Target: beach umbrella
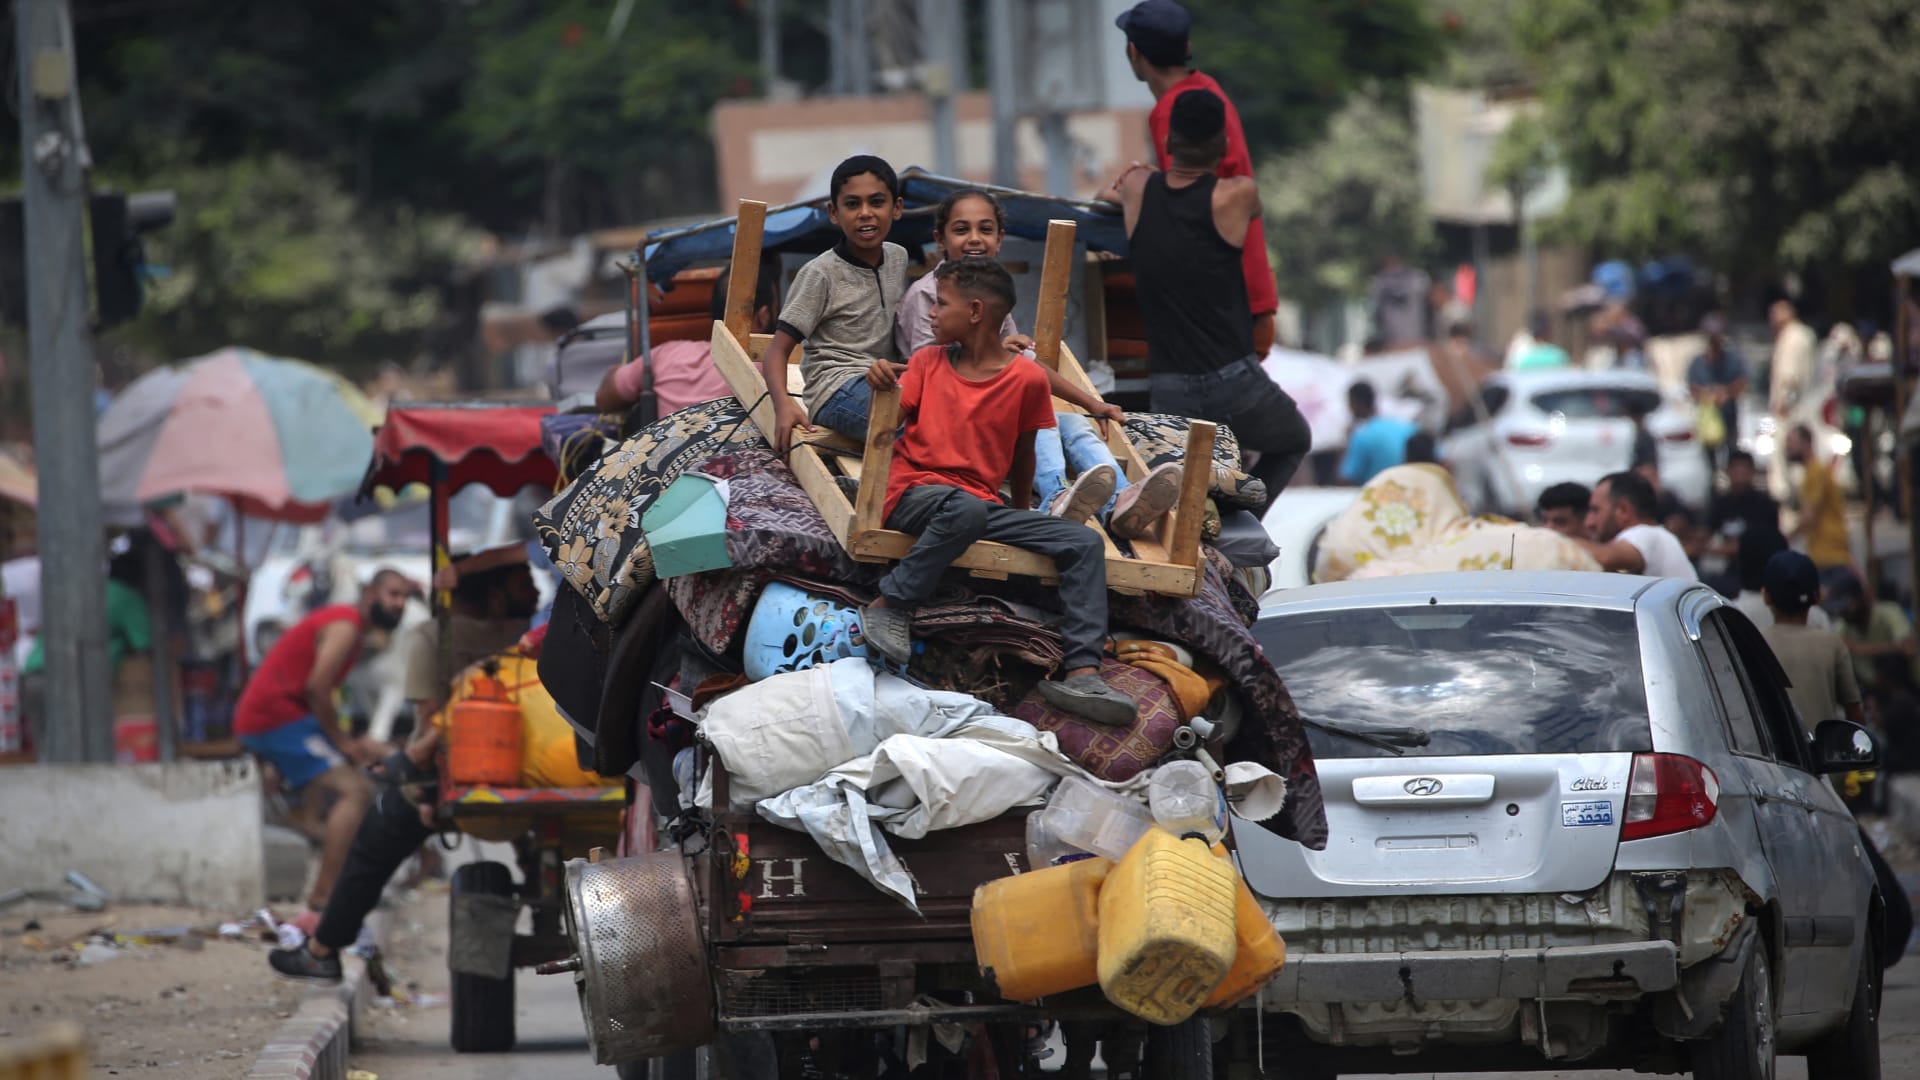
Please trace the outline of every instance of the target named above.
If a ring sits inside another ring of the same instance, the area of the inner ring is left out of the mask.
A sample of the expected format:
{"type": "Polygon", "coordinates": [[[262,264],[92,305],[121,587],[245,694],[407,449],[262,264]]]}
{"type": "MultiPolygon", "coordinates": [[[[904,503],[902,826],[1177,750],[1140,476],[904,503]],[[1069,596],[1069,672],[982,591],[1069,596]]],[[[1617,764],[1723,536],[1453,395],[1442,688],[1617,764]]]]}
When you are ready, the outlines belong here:
{"type": "Polygon", "coordinates": [[[147,373],[121,391],[98,421],[99,460],[104,505],[110,523],[137,524],[142,506],[185,494],[225,496],[245,515],[287,522],[314,522],[326,517],[332,500],[355,492],[373,451],[372,430],[380,421],[380,412],[358,389],[333,372],[299,361],[271,357],[243,348],[230,348],[147,373]]]}

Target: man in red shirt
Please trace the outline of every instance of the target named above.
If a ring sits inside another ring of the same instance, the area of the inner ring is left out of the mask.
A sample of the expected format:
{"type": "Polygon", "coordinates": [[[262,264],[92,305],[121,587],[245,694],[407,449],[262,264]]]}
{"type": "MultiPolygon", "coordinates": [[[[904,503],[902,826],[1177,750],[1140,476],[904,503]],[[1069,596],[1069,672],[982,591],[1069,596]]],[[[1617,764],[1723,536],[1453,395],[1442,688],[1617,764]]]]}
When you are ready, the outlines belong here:
{"type": "MultiPolygon", "coordinates": [[[[1169,169],[1168,133],[1173,101],[1184,91],[1194,89],[1210,90],[1226,104],[1226,150],[1214,172],[1220,179],[1255,175],[1238,112],[1216,80],[1190,67],[1190,13],[1175,0],[1143,0],[1116,18],[1116,24],[1128,38],[1127,55],[1136,77],[1145,82],[1157,100],[1149,116],[1151,140],[1160,170],[1169,169]]],[[[1242,259],[1250,313],[1253,320],[1256,355],[1264,356],[1274,343],[1278,293],[1268,255],[1262,218],[1256,216],[1247,234],[1242,259]]]]}
{"type": "Polygon", "coordinates": [[[1105,550],[1099,534],[1087,525],[1029,509],[1035,468],[1034,433],[1055,426],[1048,376],[1036,362],[1005,348],[999,329],[1016,302],[1012,276],[992,258],[949,259],[936,270],[936,295],[930,315],[936,343],[913,354],[903,374],[887,360],[874,361],[867,379],[876,390],[900,385],[904,431],[897,440],[886,493],[885,518],[888,527],[919,536],[910,552],[879,582],[879,597],[862,612],[863,636],[883,657],[903,666],[911,659],[911,611],[931,596],[950,565],[974,541],[986,538],[1047,556],[1058,565],[1064,678],[1043,680],[1038,690],[1050,704],[1098,723],[1123,727],[1136,719],[1136,703],[1097,676],[1107,629],[1105,550]],[[1012,505],[1000,501],[1001,484],[1009,484],[1012,505]]]}
{"type": "Polygon", "coordinates": [[[323,909],[372,794],[371,784],[354,763],[371,759],[371,751],[341,728],[334,697],[356,660],[366,628],[397,629],[413,587],[401,573],[382,568],[364,588],[358,604],[321,607],[284,633],[252,674],[235,708],[234,730],[244,748],[278,770],[289,793],[299,793],[311,811],[317,813],[328,794],[334,803],[325,816],[321,865],[306,901],[313,912],[323,909]]]}

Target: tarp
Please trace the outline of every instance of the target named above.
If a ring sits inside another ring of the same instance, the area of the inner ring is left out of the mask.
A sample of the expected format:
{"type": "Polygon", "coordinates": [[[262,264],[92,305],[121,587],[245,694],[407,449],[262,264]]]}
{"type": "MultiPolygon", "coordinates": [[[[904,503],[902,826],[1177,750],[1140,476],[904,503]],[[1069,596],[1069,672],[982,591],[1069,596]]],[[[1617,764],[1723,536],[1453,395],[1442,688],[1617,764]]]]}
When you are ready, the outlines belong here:
{"type": "Polygon", "coordinates": [[[1920,249],[1915,249],[1895,259],[1891,265],[1891,272],[1898,276],[1920,277],[1920,249]]]}
{"type": "MultiPolygon", "coordinates": [[[[1044,242],[1049,220],[1071,220],[1077,224],[1076,242],[1090,250],[1125,255],[1127,246],[1123,221],[1118,206],[1077,201],[939,176],[911,167],[901,176],[905,216],[892,228],[888,240],[914,249],[933,240],[932,208],[955,189],[980,187],[993,193],[1002,203],[1007,235],[1044,242]]],[[[665,286],[677,272],[699,263],[723,261],[732,256],[735,216],[696,225],[649,232],[645,256],[649,281],[665,286]]],[[[816,253],[830,248],[842,235],[819,200],[769,209],[765,223],[762,252],[816,253]]]]}
{"type": "Polygon", "coordinates": [[[470,402],[392,405],[374,438],[374,454],[361,488],[363,496],[379,486],[397,490],[411,483],[432,483],[435,463],[445,465],[448,494],[478,482],[505,498],[531,485],[552,486],[558,473],[542,448],[540,419],[555,412],[551,404],[498,404],[470,402]]]}

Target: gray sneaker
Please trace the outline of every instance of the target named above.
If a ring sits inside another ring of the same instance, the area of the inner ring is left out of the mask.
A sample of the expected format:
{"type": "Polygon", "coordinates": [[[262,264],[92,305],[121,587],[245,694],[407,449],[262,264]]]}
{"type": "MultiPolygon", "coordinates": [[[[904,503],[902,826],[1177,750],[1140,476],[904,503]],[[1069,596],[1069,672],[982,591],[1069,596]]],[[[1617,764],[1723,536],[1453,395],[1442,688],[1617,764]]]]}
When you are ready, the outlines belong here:
{"type": "Polygon", "coordinates": [[[912,656],[911,613],[899,608],[868,605],[862,608],[861,616],[862,628],[866,642],[882,657],[902,667],[907,665],[912,656]]]}
{"type": "Polygon", "coordinates": [[[1113,466],[1103,463],[1085,470],[1067,487],[1058,492],[1046,510],[1049,515],[1076,523],[1083,523],[1101,510],[1112,496],[1117,482],[1117,473],[1113,466]]]}
{"type": "Polygon", "coordinates": [[[1039,693],[1048,704],[1098,724],[1117,727],[1131,726],[1137,717],[1137,704],[1133,699],[1110,686],[1093,674],[1083,674],[1064,680],[1044,680],[1038,684],[1039,693]]]}
{"type": "Polygon", "coordinates": [[[1130,539],[1139,539],[1149,536],[1155,523],[1177,504],[1182,480],[1182,467],[1179,463],[1168,462],[1153,468],[1144,478],[1121,491],[1109,520],[1109,528],[1115,536],[1130,539]]]}

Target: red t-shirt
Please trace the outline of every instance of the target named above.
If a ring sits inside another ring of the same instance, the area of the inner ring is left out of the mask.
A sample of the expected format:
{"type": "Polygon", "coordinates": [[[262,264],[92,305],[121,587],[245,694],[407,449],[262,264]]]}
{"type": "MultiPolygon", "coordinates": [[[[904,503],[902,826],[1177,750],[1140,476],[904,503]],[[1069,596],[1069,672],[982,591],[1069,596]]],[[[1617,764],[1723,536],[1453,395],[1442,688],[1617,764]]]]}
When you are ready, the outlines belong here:
{"type": "Polygon", "coordinates": [[[252,673],[234,710],[234,735],[239,736],[259,735],[313,714],[307,696],[306,685],[316,659],[318,634],[326,626],[339,621],[351,621],[356,631],[355,647],[336,678],[335,689],[352,668],[359,651],[358,632],[362,627],[361,615],[354,605],[323,606],[285,632],[252,673]]]}
{"type": "Polygon", "coordinates": [[[1055,426],[1048,378],[1036,362],[1019,356],[993,377],[976,383],[957,374],[944,346],[934,345],[914,352],[902,381],[901,407],[906,429],[895,445],[885,505],[889,517],[902,494],[910,487],[931,484],[953,486],[989,501],[999,501],[999,489],[1009,475],[1017,442],[1026,433],[1055,426]]]}
{"type": "MultiPolygon", "coordinates": [[[[1150,134],[1159,167],[1164,171],[1170,163],[1167,145],[1171,109],[1178,95],[1189,90],[1200,89],[1210,91],[1220,97],[1225,106],[1226,132],[1226,151],[1215,173],[1220,178],[1255,175],[1238,111],[1217,82],[1209,76],[1196,71],[1177,82],[1157,100],[1149,116],[1150,134]]],[[[1275,312],[1278,306],[1277,288],[1269,261],[1262,218],[1256,216],[1249,226],[1243,253],[1243,267],[1251,314],[1258,316],[1275,312]]]]}

